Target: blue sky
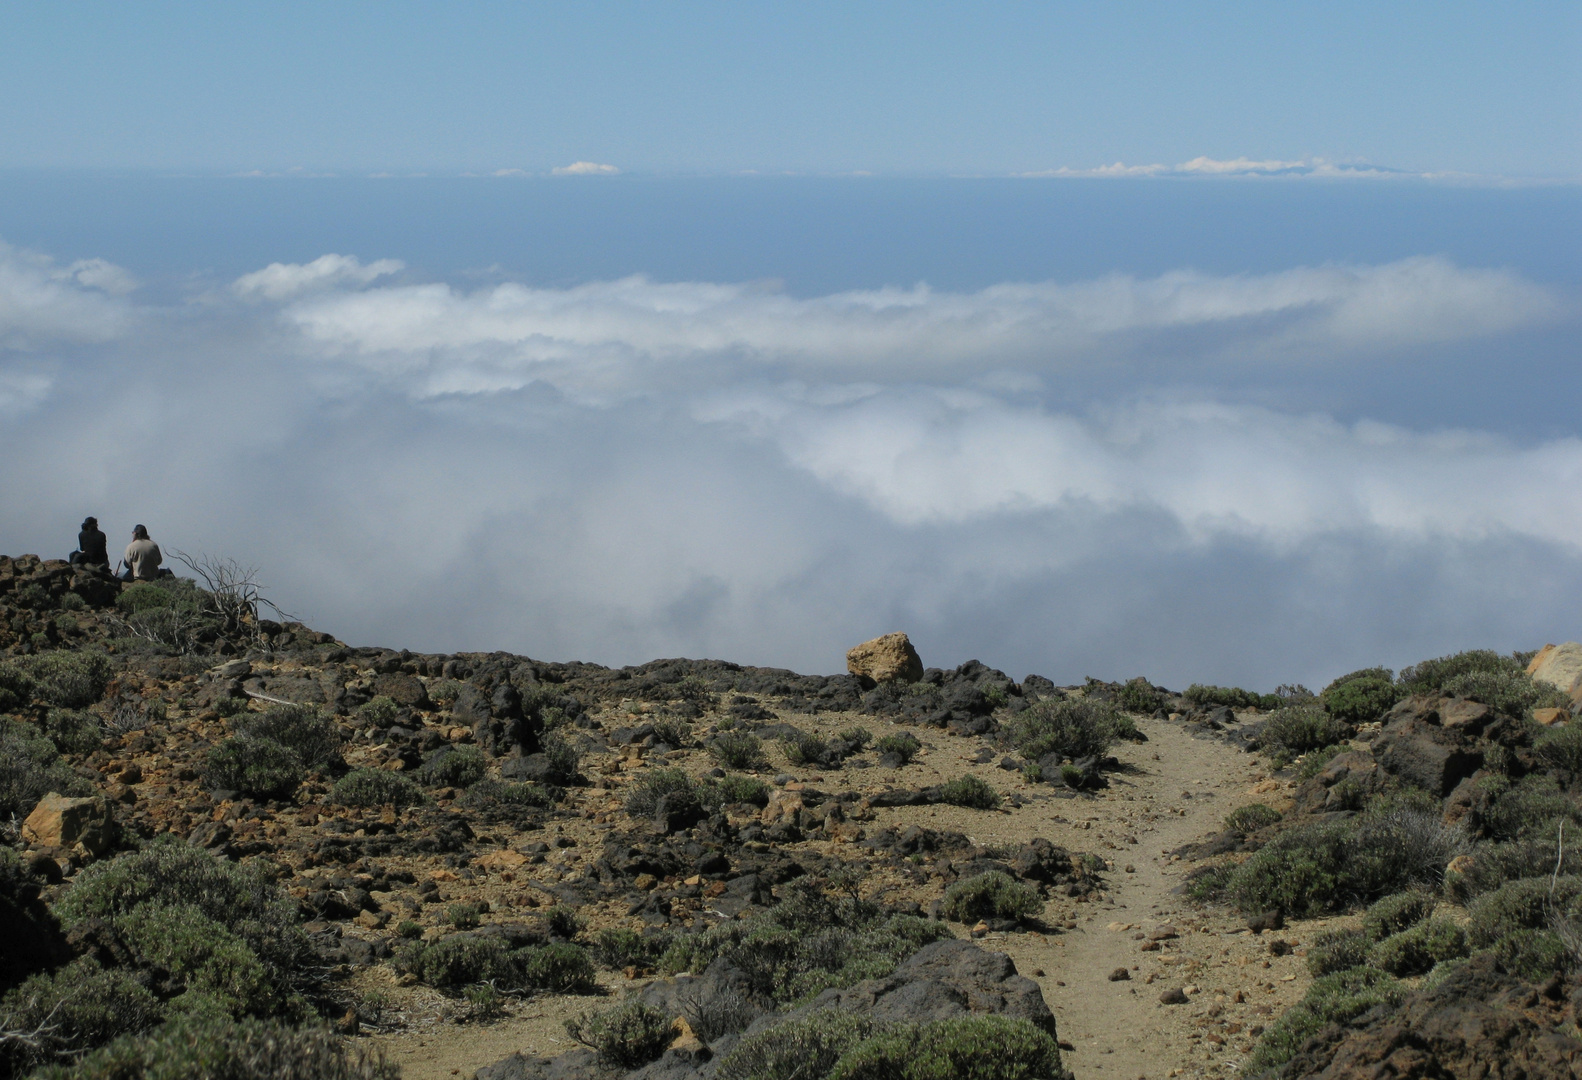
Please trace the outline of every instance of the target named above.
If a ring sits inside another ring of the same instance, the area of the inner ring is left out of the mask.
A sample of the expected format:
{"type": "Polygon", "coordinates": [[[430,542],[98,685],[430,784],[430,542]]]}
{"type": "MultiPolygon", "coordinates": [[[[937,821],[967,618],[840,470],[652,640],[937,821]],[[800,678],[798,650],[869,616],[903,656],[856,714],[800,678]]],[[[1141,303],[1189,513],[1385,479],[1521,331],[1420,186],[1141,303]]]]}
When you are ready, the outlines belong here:
{"type": "Polygon", "coordinates": [[[547,169],[587,160],[645,173],[776,171],[989,174],[1217,159],[1366,161],[1412,171],[1575,177],[1582,168],[1582,9],[1573,3],[848,3],[149,3],[8,4],[0,15],[0,167],[381,170],[547,169]]]}
{"type": "Polygon", "coordinates": [[[9,6],[0,13],[0,514],[0,551],[63,555],[82,515],[96,514],[115,540],[142,521],[167,548],[224,554],[260,568],[281,604],[347,640],[432,650],[495,649],[615,664],[683,654],[832,672],[852,642],[905,628],[931,665],[981,660],[1023,674],[1277,685],[1476,647],[1527,648],[1582,636],[1582,418],[1582,197],[1575,5],[996,5],[245,5],[9,6]]]}

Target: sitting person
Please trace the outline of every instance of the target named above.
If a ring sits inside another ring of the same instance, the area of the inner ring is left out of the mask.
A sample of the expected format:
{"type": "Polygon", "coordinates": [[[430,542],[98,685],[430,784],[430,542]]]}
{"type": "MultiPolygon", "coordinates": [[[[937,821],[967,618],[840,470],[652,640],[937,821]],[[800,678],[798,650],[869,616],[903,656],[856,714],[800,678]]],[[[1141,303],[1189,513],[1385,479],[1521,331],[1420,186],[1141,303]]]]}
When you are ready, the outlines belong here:
{"type": "Polygon", "coordinates": [[[134,527],[132,541],[126,549],[124,559],[126,569],[121,575],[122,581],[152,581],[158,579],[161,575],[159,568],[162,562],[162,554],[157,544],[150,539],[146,527],[140,524],[134,527]]]}
{"type": "Polygon", "coordinates": [[[107,537],[98,527],[98,523],[95,517],[89,516],[83,520],[78,540],[78,550],[72,553],[69,560],[74,565],[95,567],[108,571],[109,567],[107,548],[107,537]]]}

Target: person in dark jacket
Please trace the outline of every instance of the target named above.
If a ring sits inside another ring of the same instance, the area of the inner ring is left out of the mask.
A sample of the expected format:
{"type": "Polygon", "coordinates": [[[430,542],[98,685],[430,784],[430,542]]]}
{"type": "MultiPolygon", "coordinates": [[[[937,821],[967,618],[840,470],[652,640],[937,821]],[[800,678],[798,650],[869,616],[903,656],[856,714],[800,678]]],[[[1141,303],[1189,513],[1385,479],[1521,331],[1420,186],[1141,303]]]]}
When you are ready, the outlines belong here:
{"type": "Polygon", "coordinates": [[[78,539],[78,550],[72,553],[70,562],[77,565],[101,567],[107,570],[109,566],[106,535],[98,527],[98,523],[95,517],[89,516],[83,520],[78,539]]]}

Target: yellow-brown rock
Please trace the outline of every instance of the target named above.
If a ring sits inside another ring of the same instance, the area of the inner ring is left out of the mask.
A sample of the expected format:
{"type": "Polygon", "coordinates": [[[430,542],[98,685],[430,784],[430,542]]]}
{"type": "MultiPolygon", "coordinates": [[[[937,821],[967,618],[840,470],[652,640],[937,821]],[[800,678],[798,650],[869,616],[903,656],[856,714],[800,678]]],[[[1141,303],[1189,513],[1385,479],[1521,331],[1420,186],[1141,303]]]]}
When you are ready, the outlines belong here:
{"type": "Polygon", "coordinates": [[[894,632],[857,645],[847,653],[848,673],[880,683],[896,680],[913,684],[922,678],[924,670],[919,656],[904,632],[894,632]]]}
{"type": "Polygon", "coordinates": [[[80,845],[85,852],[96,857],[107,852],[114,843],[114,821],[108,801],[101,797],[70,798],[51,791],[40,801],[22,825],[23,839],[42,846],[71,849],[80,845]]]}

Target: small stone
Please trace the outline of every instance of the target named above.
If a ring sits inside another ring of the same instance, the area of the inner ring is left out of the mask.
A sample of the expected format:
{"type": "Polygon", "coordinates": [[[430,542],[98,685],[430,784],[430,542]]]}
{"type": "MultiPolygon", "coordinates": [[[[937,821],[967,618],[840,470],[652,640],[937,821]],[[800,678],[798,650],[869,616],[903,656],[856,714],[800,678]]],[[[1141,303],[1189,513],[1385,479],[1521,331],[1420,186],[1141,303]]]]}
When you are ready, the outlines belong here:
{"type": "Polygon", "coordinates": [[[1184,987],[1182,992],[1190,996],[1196,994],[1200,991],[1198,986],[1189,984],[1184,987]]]}
{"type": "Polygon", "coordinates": [[[389,921],[389,913],[381,911],[365,911],[359,913],[355,920],[358,925],[371,930],[382,929],[389,921]]]}
{"type": "Polygon", "coordinates": [[[1179,932],[1176,927],[1170,924],[1162,924],[1148,933],[1149,940],[1157,942],[1179,938],[1179,932]]]}
{"type": "Polygon", "coordinates": [[[1273,939],[1268,944],[1268,952],[1274,956],[1284,956],[1289,954],[1292,950],[1290,943],[1282,939],[1273,939]]]}
{"type": "Polygon", "coordinates": [[[981,920],[970,929],[970,937],[977,939],[985,937],[990,932],[990,928],[986,922],[981,920]]]}
{"type": "Polygon", "coordinates": [[[1108,981],[1128,981],[1131,977],[1129,970],[1125,967],[1118,967],[1111,972],[1108,977],[1108,981]]]}
{"type": "Polygon", "coordinates": [[[1162,1004],[1171,1005],[1182,1004],[1187,1003],[1189,999],[1182,989],[1176,988],[1171,988],[1164,991],[1160,994],[1158,999],[1162,1004]]]}

